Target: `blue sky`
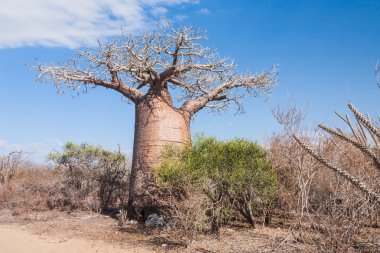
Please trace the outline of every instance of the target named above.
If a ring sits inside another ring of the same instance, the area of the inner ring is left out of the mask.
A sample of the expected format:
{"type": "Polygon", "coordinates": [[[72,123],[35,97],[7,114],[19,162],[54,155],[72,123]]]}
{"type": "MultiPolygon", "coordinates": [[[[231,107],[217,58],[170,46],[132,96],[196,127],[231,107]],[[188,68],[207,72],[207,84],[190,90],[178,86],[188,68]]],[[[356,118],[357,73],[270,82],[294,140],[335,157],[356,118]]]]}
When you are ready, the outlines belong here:
{"type": "Polygon", "coordinates": [[[132,151],[134,119],[134,107],[122,101],[120,95],[112,91],[99,88],[78,96],[68,91],[59,96],[52,85],[36,83],[34,73],[25,65],[33,64],[36,58],[45,63],[62,61],[71,56],[84,41],[89,45],[94,45],[97,39],[104,40],[119,33],[122,24],[128,32],[134,33],[146,29],[152,29],[154,22],[164,15],[176,25],[192,25],[207,31],[209,39],[206,43],[218,49],[221,55],[235,59],[241,71],[259,72],[268,69],[274,64],[280,64],[279,84],[273,91],[271,98],[246,98],[243,102],[246,114],[234,115],[234,111],[216,115],[201,111],[192,122],[192,133],[201,132],[221,138],[246,137],[265,143],[272,133],[281,129],[271,114],[271,108],[276,105],[285,106],[290,96],[299,107],[308,109],[305,124],[312,127],[321,121],[333,127],[341,125],[333,111],[348,113],[347,103],[352,102],[363,112],[374,116],[379,114],[380,89],[376,86],[374,69],[380,54],[380,0],[303,1],[259,0],[248,1],[186,0],[47,0],[25,1],[2,0],[0,21],[0,154],[5,154],[11,150],[22,149],[33,153],[32,159],[43,162],[45,154],[53,149],[59,149],[65,141],[88,142],[116,150],[118,143],[128,153],[132,151]]]}

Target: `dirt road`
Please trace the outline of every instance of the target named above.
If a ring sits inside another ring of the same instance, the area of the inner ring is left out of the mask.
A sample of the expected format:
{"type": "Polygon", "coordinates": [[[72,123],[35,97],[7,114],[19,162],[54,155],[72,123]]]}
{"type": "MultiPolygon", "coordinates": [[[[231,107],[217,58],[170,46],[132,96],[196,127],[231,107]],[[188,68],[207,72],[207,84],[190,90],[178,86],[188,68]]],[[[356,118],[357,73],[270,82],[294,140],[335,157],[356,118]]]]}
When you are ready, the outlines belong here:
{"type": "Polygon", "coordinates": [[[68,239],[56,237],[35,235],[30,232],[19,225],[0,225],[0,253],[88,253],[92,252],[105,253],[121,253],[130,252],[132,253],[137,252],[141,253],[152,252],[141,248],[123,248],[99,241],[92,241],[84,239],[68,239]]]}

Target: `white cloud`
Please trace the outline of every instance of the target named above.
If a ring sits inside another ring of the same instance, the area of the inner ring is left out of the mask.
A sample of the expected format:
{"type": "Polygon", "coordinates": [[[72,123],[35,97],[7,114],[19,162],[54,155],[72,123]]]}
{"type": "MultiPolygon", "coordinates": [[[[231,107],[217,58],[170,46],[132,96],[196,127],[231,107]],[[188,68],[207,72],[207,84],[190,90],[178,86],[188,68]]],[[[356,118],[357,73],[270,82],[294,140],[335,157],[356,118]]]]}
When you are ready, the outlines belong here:
{"type": "Polygon", "coordinates": [[[0,151],[3,151],[0,153],[9,153],[13,151],[20,151],[22,150],[22,146],[18,144],[12,143],[10,143],[4,139],[0,139],[0,151]]]}
{"type": "Polygon", "coordinates": [[[199,10],[198,9],[197,13],[200,14],[208,15],[211,14],[210,10],[206,8],[203,8],[199,10]]]}
{"type": "Polygon", "coordinates": [[[159,16],[163,15],[167,13],[167,8],[159,6],[160,7],[156,7],[152,8],[152,13],[155,15],[159,16]]]}
{"type": "Polygon", "coordinates": [[[152,15],[161,15],[167,13],[167,7],[188,3],[197,3],[200,1],[194,0],[32,0],[1,0],[0,15],[0,48],[12,48],[16,47],[40,45],[45,46],[59,46],[73,48],[80,46],[83,42],[91,44],[96,42],[97,39],[102,39],[111,36],[120,34],[121,25],[128,32],[132,32],[139,31],[151,26],[152,19],[150,18],[152,15]]]}
{"type": "Polygon", "coordinates": [[[182,21],[186,19],[188,17],[185,15],[175,15],[174,18],[179,21],[182,21]]]}
{"type": "Polygon", "coordinates": [[[22,151],[26,153],[31,161],[40,162],[42,163],[46,161],[47,155],[54,150],[61,151],[63,145],[61,141],[57,139],[48,139],[42,142],[31,143],[22,145],[17,143],[11,143],[5,140],[0,138],[0,155],[7,155],[11,152],[16,151],[22,151]]]}

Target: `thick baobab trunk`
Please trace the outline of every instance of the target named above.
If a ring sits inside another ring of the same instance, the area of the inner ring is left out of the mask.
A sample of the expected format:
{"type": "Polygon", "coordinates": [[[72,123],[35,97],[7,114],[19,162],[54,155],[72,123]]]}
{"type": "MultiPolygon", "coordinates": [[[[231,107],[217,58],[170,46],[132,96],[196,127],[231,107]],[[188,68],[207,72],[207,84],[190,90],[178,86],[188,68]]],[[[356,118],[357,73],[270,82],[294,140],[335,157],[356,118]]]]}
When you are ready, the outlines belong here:
{"type": "Polygon", "coordinates": [[[145,220],[150,213],[157,211],[152,204],[149,194],[154,187],[153,170],[159,163],[162,152],[167,145],[177,145],[182,146],[190,144],[189,115],[180,110],[173,108],[170,95],[167,91],[163,91],[156,93],[149,93],[136,103],[135,129],[133,155],[128,206],[128,215],[130,219],[145,220]]]}

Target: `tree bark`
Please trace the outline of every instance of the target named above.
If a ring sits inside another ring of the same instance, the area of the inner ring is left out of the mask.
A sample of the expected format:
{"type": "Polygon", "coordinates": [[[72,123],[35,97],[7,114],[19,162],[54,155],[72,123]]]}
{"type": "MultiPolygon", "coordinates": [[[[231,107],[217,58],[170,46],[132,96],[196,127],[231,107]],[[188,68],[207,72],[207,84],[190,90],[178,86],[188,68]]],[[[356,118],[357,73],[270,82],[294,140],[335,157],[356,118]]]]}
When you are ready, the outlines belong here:
{"type": "Polygon", "coordinates": [[[137,220],[144,221],[149,214],[158,211],[149,196],[155,186],[153,171],[155,167],[159,165],[162,152],[167,145],[174,145],[183,146],[191,144],[190,133],[190,114],[183,110],[175,109],[172,105],[171,97],[167,90],[156,92],[149,92],[138,101],[136,102],[135,115],[135,126],[134,143],[129,193],[128,208],[128,218],[137,220]]]}

